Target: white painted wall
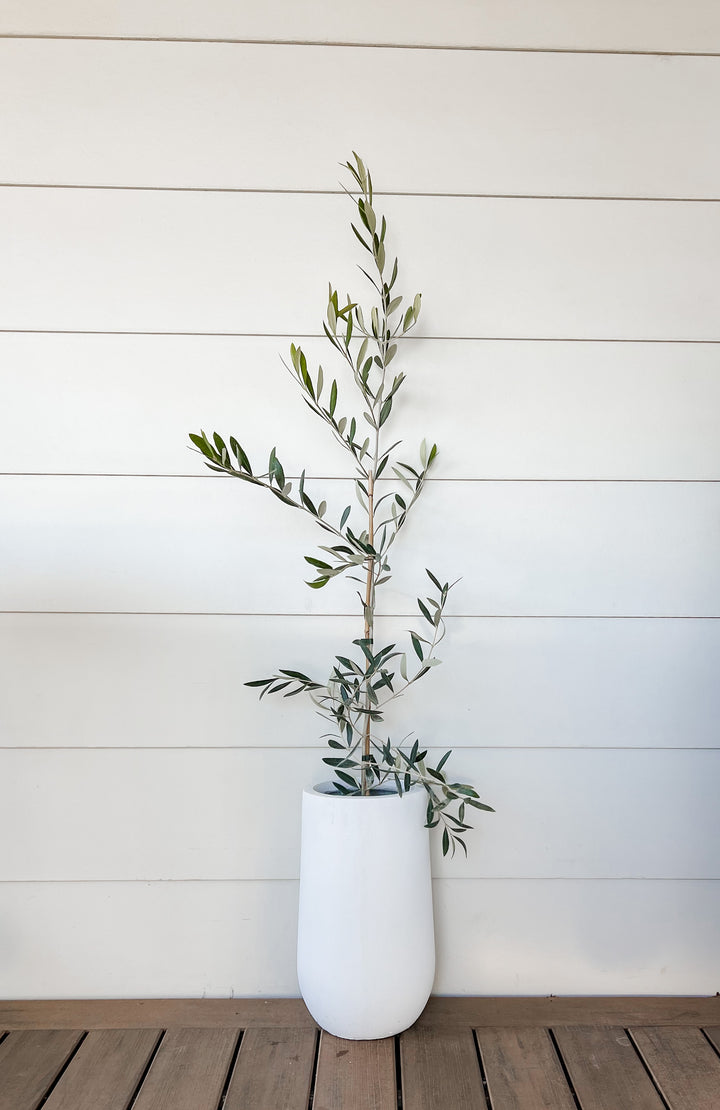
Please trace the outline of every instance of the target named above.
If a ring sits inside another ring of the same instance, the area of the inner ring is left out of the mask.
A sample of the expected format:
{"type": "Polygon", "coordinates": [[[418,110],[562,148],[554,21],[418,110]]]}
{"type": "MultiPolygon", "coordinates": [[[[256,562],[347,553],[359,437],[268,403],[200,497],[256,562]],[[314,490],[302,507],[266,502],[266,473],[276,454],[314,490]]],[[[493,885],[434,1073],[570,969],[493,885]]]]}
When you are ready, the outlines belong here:
{"type": "Polygon", "coordinates": [[[720,95],[720,20],[714,3],[500,3],[392,4],[178,2],[94,3],[5,0],[0,9],[0,341],[1,422],[0,729],[0,992],[4,997],[293,995],[300,786],[322,775],[315,717],[299,703],[260,704],[242,682],[283,664],[318,671],[356,630],[351,589],[304,590],[302,558],[316,539],[311,527],[253,491],[208,474],[184,444],[199,426],[233,432],[255,456],[277,443],[291,469],[321,475],[332,499],[344,497],[342,461],[293,391],[279,360],[293,338],[325,361],[321,324],[328,280],[357,292],[356,257],[337,164],[357,148],[370,165],[402,264],[402,288],[425,295],[421,328],[402,348],[408,380],[396,420],[402,436],[437,439],[442,454],[383,603],[388,636],[405,629],[425,564],[462,581],[454,594],[443,666],[394,715],[398,733],[414,727],[432,748],[455,747],[455,766],[498,811],[479,821],[468,861],[435,859],[439,994],[713,993],[720,988],[719,762],[716,725],[720,709],[720,165],[715,123],[720,95]]]}

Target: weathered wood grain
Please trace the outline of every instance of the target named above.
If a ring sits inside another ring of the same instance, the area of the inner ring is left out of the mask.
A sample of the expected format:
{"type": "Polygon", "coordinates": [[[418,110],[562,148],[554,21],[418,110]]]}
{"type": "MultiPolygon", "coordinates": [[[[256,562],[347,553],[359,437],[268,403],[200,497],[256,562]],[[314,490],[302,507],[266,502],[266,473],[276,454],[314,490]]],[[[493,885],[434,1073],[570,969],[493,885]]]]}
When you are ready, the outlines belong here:
{"type": "Polygon", "coordinates": [[[531,1027],[526,1029],[482,1029],[476,1033],[490,1098],[494,1110],[577,1110],[547,1030],[531,1027]]]}
{"type": "Polygon", "coordinates": [[[223,1110],[306,1110],[310,1093],[316,1045],[316,1031],[309,1027],[287,1029],[271,1028],[251,1028],[244,1033],[239,1053],[224,1105],[223,1110]]]}
{"type": "MultiPolygon", "coordinates": [[[[316,1025],[301,998],[256,999],[20,1000],[0,1002],[0,1027],[8,1030],[166,1028],[178,1027],[247,1029],[253,1027],[297,1028],[316,1025]]],[[[419,1026],[524,1028],[585,1025],[606,1026],[671,1026],[720,1027],[720,997],[502,997],[451,997],[433,996],[418,1021],[419,1026]]]]}
{"type": "Polygon", "coordinates": [[[663,1096],[674,1110],[717,1110],[720,1103],[720,1060],[699,1029],[687,1028],[636,1028],[629,1031],[663,1096]]]}
{"type": "Polygon", "coordinates": [[[422,1025],[463,1025],[477,1029],[484,1027],[514,1027],[570,1025],[627,1026],[632,1025],[655,1026],[699,1026],[720,1023],[720,997],[549,997],[508,997],[492,998],[470,997],[432,997],[419,1020],[422,1025]]]}
{"type": "Polygon", "coordinates": [[[404,1110],[434,1110],[442,1105],[457,1110],[486,1110],[486,1103],[472,1030],[434,1028],[430,1029],[417,1025],[400,1036],[400,1050],[403,1102],[404,1110]]]}
{"type": "Polygon", "coordinates": [[[271,1026],[281,1028],[316,1027],[303,1001],[298,998],[278,999],[158,999],[14,1001],[0,1002],[0,1024],[7,1029],[75,1029],[172,1028],[177,1027],[246,1029],[253,1026],[271,1026]]]}
{"type": "MultiPolygon", "coordinates": [[[[399,1037],[403,1110],[533,1110],[574,1110],[718,1110],[720,1086],[720,1025],[716,1017],[718,999],[457,999],[431,999],[422,1021],[399,1037]],[[644,1014],[644,1023],[624,1027],[617,1017],[644,1014]],[[574,1023],[567,1017],[583,1015],[593,1020],[574,1023]]],[[[132,1100],[133,1110],[216,1110],[227,1087],[223,1110],[305,1110],[309,1100],[318,1032],[300,1000],[252,1000],[197,1000],[16,1003],[15,1017],[40,1021],[53,1012],[61,1021],[92,1017],[98,1024],[84,1035],[75,1027],[15,1029],[3,1034],[9,1023],[0,1013],[0,1110],[126,1110],[132,1100]],[[140,1019],[136,1026],[112,1024],[132,1013],[140,1019]]],[[[346,1041],[321,1033],[314,1094],[314,1110],[397,1110],[396,1039],[369,1042],[346,1041]]]]}
{"type": "Polygon", "coordinates": [[[583,1110],[664,1110],[663,1104],[638,1056],[632,1043],[622,1027],[601,1028],[584,1026],[560,1028],[554,1030],[557,1043],[583,1110]]]}
{"type": "Polygon", "coordinates": [[[239,1033],[236,1029],[196,1029],[186,1028],[173,1030],[167,1033],[141,1089],[133,1110],[215,1110],[218,1106],[239,1033]]]}
{"type": "Polygon", "coordinates": [[[91,1031],[86,1038],[46,1103],[44,1110],[126,1110],[161,1035],[159,1030],[130,1030],[91,1031]]]}
{"type": "Polygon", "coordinates": [[[0,1045],[0,1110],[34,1110],[53,1082],[75,1049],[82,1035],[78,1030],[34,1030],[11,1032],[0,1045]]]}
{"type": "Polygon", "coordinates": [[[337,1038],[323,1032],[321,1037],[313,1104],[314,1110],[397,1110],[394,1043],[392,1038],[373,1041],[350,1041],[337,1038]]]}

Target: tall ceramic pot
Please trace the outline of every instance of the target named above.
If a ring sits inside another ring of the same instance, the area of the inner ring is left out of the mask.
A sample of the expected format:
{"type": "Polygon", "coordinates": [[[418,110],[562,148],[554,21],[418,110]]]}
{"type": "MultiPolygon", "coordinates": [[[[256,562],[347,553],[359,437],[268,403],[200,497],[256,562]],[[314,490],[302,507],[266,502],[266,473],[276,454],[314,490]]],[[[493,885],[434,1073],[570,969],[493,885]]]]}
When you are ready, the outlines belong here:
{"type": "Polygon", "coordinates": [[[298,950],[298,974],[301,992],[312,1016],[325,1031],[346,1039],[368,1040],[394,1035],[409,1027],[420,1015],[430,995],[435,972],[435,953],[428,830],[424,828],[426,795],[420,787],[400,796],[394,792],[369,797],[341,796],[330,793],[328,784],[303,790],[298,950]]]}

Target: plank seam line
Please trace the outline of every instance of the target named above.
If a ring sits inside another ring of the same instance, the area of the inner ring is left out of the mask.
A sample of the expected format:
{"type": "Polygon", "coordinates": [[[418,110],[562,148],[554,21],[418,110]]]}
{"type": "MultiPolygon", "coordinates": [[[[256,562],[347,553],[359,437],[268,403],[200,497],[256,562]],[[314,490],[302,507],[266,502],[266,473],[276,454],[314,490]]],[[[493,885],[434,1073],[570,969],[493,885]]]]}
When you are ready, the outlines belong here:
{"type": "Polygon", "coordinates": [[[216,1110],[223,1110],[225,1104],[232,1079],[234,1075],[244,1035],[242,1028],[238,1033],[228,1066],[225,1078],[218,1102],[216,1110]]]}
{"type": "MultiPolygon", "coordinates": [[[[720,478],[632,478],[580,477],[566,478],[544,477],[440,477],[426,477],[426,483],[446,484],[505,485],[517,484],[573,485],[715,485],[720,484],[720,478]]],[[[227,476],[220,474],[194,473],[183,473],[59,471],[51,472],[27,471],[0,471],[0,478],[54,478],[130,479],[224,481],[227,476]]],[[[349,483],[353,480],[343,475],[310,475],[306,476],[308,481],[349,483]]],[[[378,484],[396,483],[396,479],[380,477],[378,484]]],[[[288,480],[299,481],[300,474],[285,474],[288,480]]]]}
{"type": "Polygon", "coordinates": [[[576,1110],[583,1110],[573,1083],[572,1079],[554,1032],[552,1028],[548,1028],[547,1032],[551,1045],[564,1077],[576,1108],[576,1110]]]}
{"type": "Polygon", "coordinates": [[[396,1110],[403,1110],[403,1091],[402,1066],[400,1040],[400,1035],[396,1033],[393,1037],[394,1079],[395,1077],[396,1103],[396,1110]]]}
{"type": "MultiPolygon", "coordinates": [[[[7,751],[31,752],[36,751],[72,752],[103,751],[126,752],[130,751],[159,752],[189,751],[196,752],[221,751],[254,751],[266,754],[272,752],[314,752],[318,754],[327,750],[325,746],[305,744],[298,745],[242,744],[208,745],[74,745],[0,744],[0,753],[7,751]]],[[[720,745],[690,745],[686,746],[668,745],[547,745],[495,745],[479,744],[464,746],[456,744],[453,751],[493,752],[551,752],[564,751],[621,752],[625,753],[640,752],[662,753],[667,752],[719,752],[720,745]]],[[[431,751],[446,751],[445,745],[430,744],[426,747],[431,751]]]]}
{"type": "Polygon", "coordinates": [[[478,1037],[478,1029],[472,1029],[472,1034],[483,1091],[487,1106],[487,1110],[494,1110],[493,1102],[488,1082],[486,1070],[478,1037]]]}
{"type": "Polygon", "coordinates": [[[152,1066],[157,1056],[167,1031],[163,1029],[160,1032],[154,1047],[144,1068],[141,1074],[127,1106],[125,1110],[132,1110],[135,1106],[143,1085],[152,1066]]]}
{"type": "MultiPolygon", "coordinates": [[[[299,876],[246,878],[238,877],[219,877],[209,878],[188,876],[181,878],[171,878],[151,875],[134,878],[113,878],[103,877],[79,879],[67,878],[46,878],[0,879],[0,887],[25,886],[89,886],[112,885],[179,885],[183,884],[226,885],[251,884],[260,885],[297,884],[299,876]]],[[[720,883],[720,877],[623,875],[611,876],[565,876],[541,875],[509,876],[480,874],[472,875],[436,875],[432,877],[432,882],[470,883],[477,882],[528,883],[636,883],[709,884],[720,883]]]]}
{"type": "MultiPolygon", "coordinates": [[[[318,620],[335,619],[356,619],[358,614],[347,612],[312,613],[287,612],[215,611],[87,610],[36,610],[0,609],[0,616],[106,616],[176,618],[181,617],[206,618],[279,618],[284,620],[290,618],[318,620]]],[[[720,615],[708,614],[522,614],[485,613],[456,613],[443,618],[447,621],[463,620],[592,621],[715,621],[720,620],[720,615]]],[[[382,612],[377,615],[380,620],[408,619],[415,616],[411,613],[382,612]]]]}
{"type": "Polygon", "coordinates": [[[41,1110],[46,1104],[77,1055],[88,1035],[88,1031],[84,1030],[75,1047],[64,1064],[60,1069],[41,1100],[37,1105],[35,1110],[41,1110]]]}
{"type": "Polygon", "coordinates": [[[337,40],[207,37],[144,35],[95,35],[83,34],[0,32],[0,39],[11,41],[133,42],[167,44],[189,44],[303,47],[316,48],[407,50],[446,52],[529,54],[678,58],[720,58],[720,52],[708,51],[586,47],[512,46],[465,44],[440,44],[348,41],[337,40]]]}
{"type": "MultiPolygon", "coordinates": [[[[301,339],[324,340],[325,336],[320,333],[294,331],[278,333],[258,332],[153,330],[131,329],[98,329],[22,328],[0,327],[0,334],[43,335],[159,337],[174,338],[220,338],[301,339]]],[[[720,339],[617,337],[527,336],[471,336],[428,335],[403,338],[401,342],[461,342],[484,343],[555,343],[559,344],[576,343],[599,344],[667,344],[688,346],[693,345],[713,346],[720,344],[720,339]]]]}
{"type": "Polygon", "coordinates": [[[672,1110],[671,1106],[664,1094],[649,1065],[646,1061],[642,1052],[634,1037],[632,1029],[626,1027],[624,1031],[652,1085],[656,1092],[665,1110],[672,1110]]]}
{"type": "Polygon", "coordinates": [[[309,1085],[307,1106],[308,1110],[313,1110],[319,1060],[320,1046],[322,1033],[319,1027],[315,1031],[315,1037],[312,1066],[309,1085]]]}
{"type": "MultiPolygon", "coordinates": [[[[121,192],[150,192],[271,195],[308,196],[344,196],[341,189],[314,188],[291,188],[252,186],[147,185],[69,182],[28,182],[0,181],[0,189],[75,190],[121,192]]],[[[612,194],[554,193],[524,193],[414,190],[374,190],[374,196],[408,198],[529,200],[651,203],[720,204],[720,196],[679,196],[612,194]]]]}
{"type": "Polygon", "coordinates": [[[715,1043],[703,1027],[700,1031],[716,1056],[720,1057],[720,1048],[715,1043]]]}

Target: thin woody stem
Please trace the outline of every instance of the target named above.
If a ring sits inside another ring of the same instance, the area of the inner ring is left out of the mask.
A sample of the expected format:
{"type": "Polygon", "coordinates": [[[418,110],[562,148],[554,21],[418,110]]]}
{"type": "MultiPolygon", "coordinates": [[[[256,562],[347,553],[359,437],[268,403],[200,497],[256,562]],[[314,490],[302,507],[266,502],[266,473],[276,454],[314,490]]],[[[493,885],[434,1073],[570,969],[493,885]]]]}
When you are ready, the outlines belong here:
{"type": "MultiPolygon", "coordinates": [[[[373,255],[379,278],[378,290],[381,295],[382,322],[377,329],[376,339],[382,368],[381,385],[369,410],[374,414],[375,446],[373,465],[369,468],[368,481],[368,541],[371,547],[375,547],[374,489],[380,454],[380,424],[379,413],[375,415],[375,406],[384,389],[387,348],[388,311],[389,299],[384,286],[382,270],[377,251],[373,248],[373,255]]],[[[365,604],[364,614],[365,620],[365,638],[371,651],[374,633],[375,586],[376,556],[369,556],[367,562],[365,604]]],[[[363,742],[363,755],[361,775],[361,794],[369,793],[367,768],[371,754],[371,700],[367,685],[370,680],[367,676],[370,666],[369,660],[366,666],[366,705],[367,711],[363,742]]],[[[367,203],[372,204],[372,185],[368,174],[367,187],[363,187],[364,198],[367,203]]]]}
{"type": "MultiPolygon", "coordinates": [[[[373,640],[373,630],[372,616],[374,608],[374,556],[368,556],[367,569],[364,620],[364,636],[370,648],[373,640]]],[[[371,719],[368,711],[366,719],[363,743],[363,755],[361,777],[361,791],[364,796],[369,792],[367,777],[367,765],[371,752],[371,719]]],[[[370,472],[368,483],[368,543],[374,547],[374,493],[375,467],[370,472]]],[[[370,709],[370,698],[367,694],[367,708],[370,709]]],[[[366,668],[366,673],[371,668],[368,661],[366,668]]]]}

